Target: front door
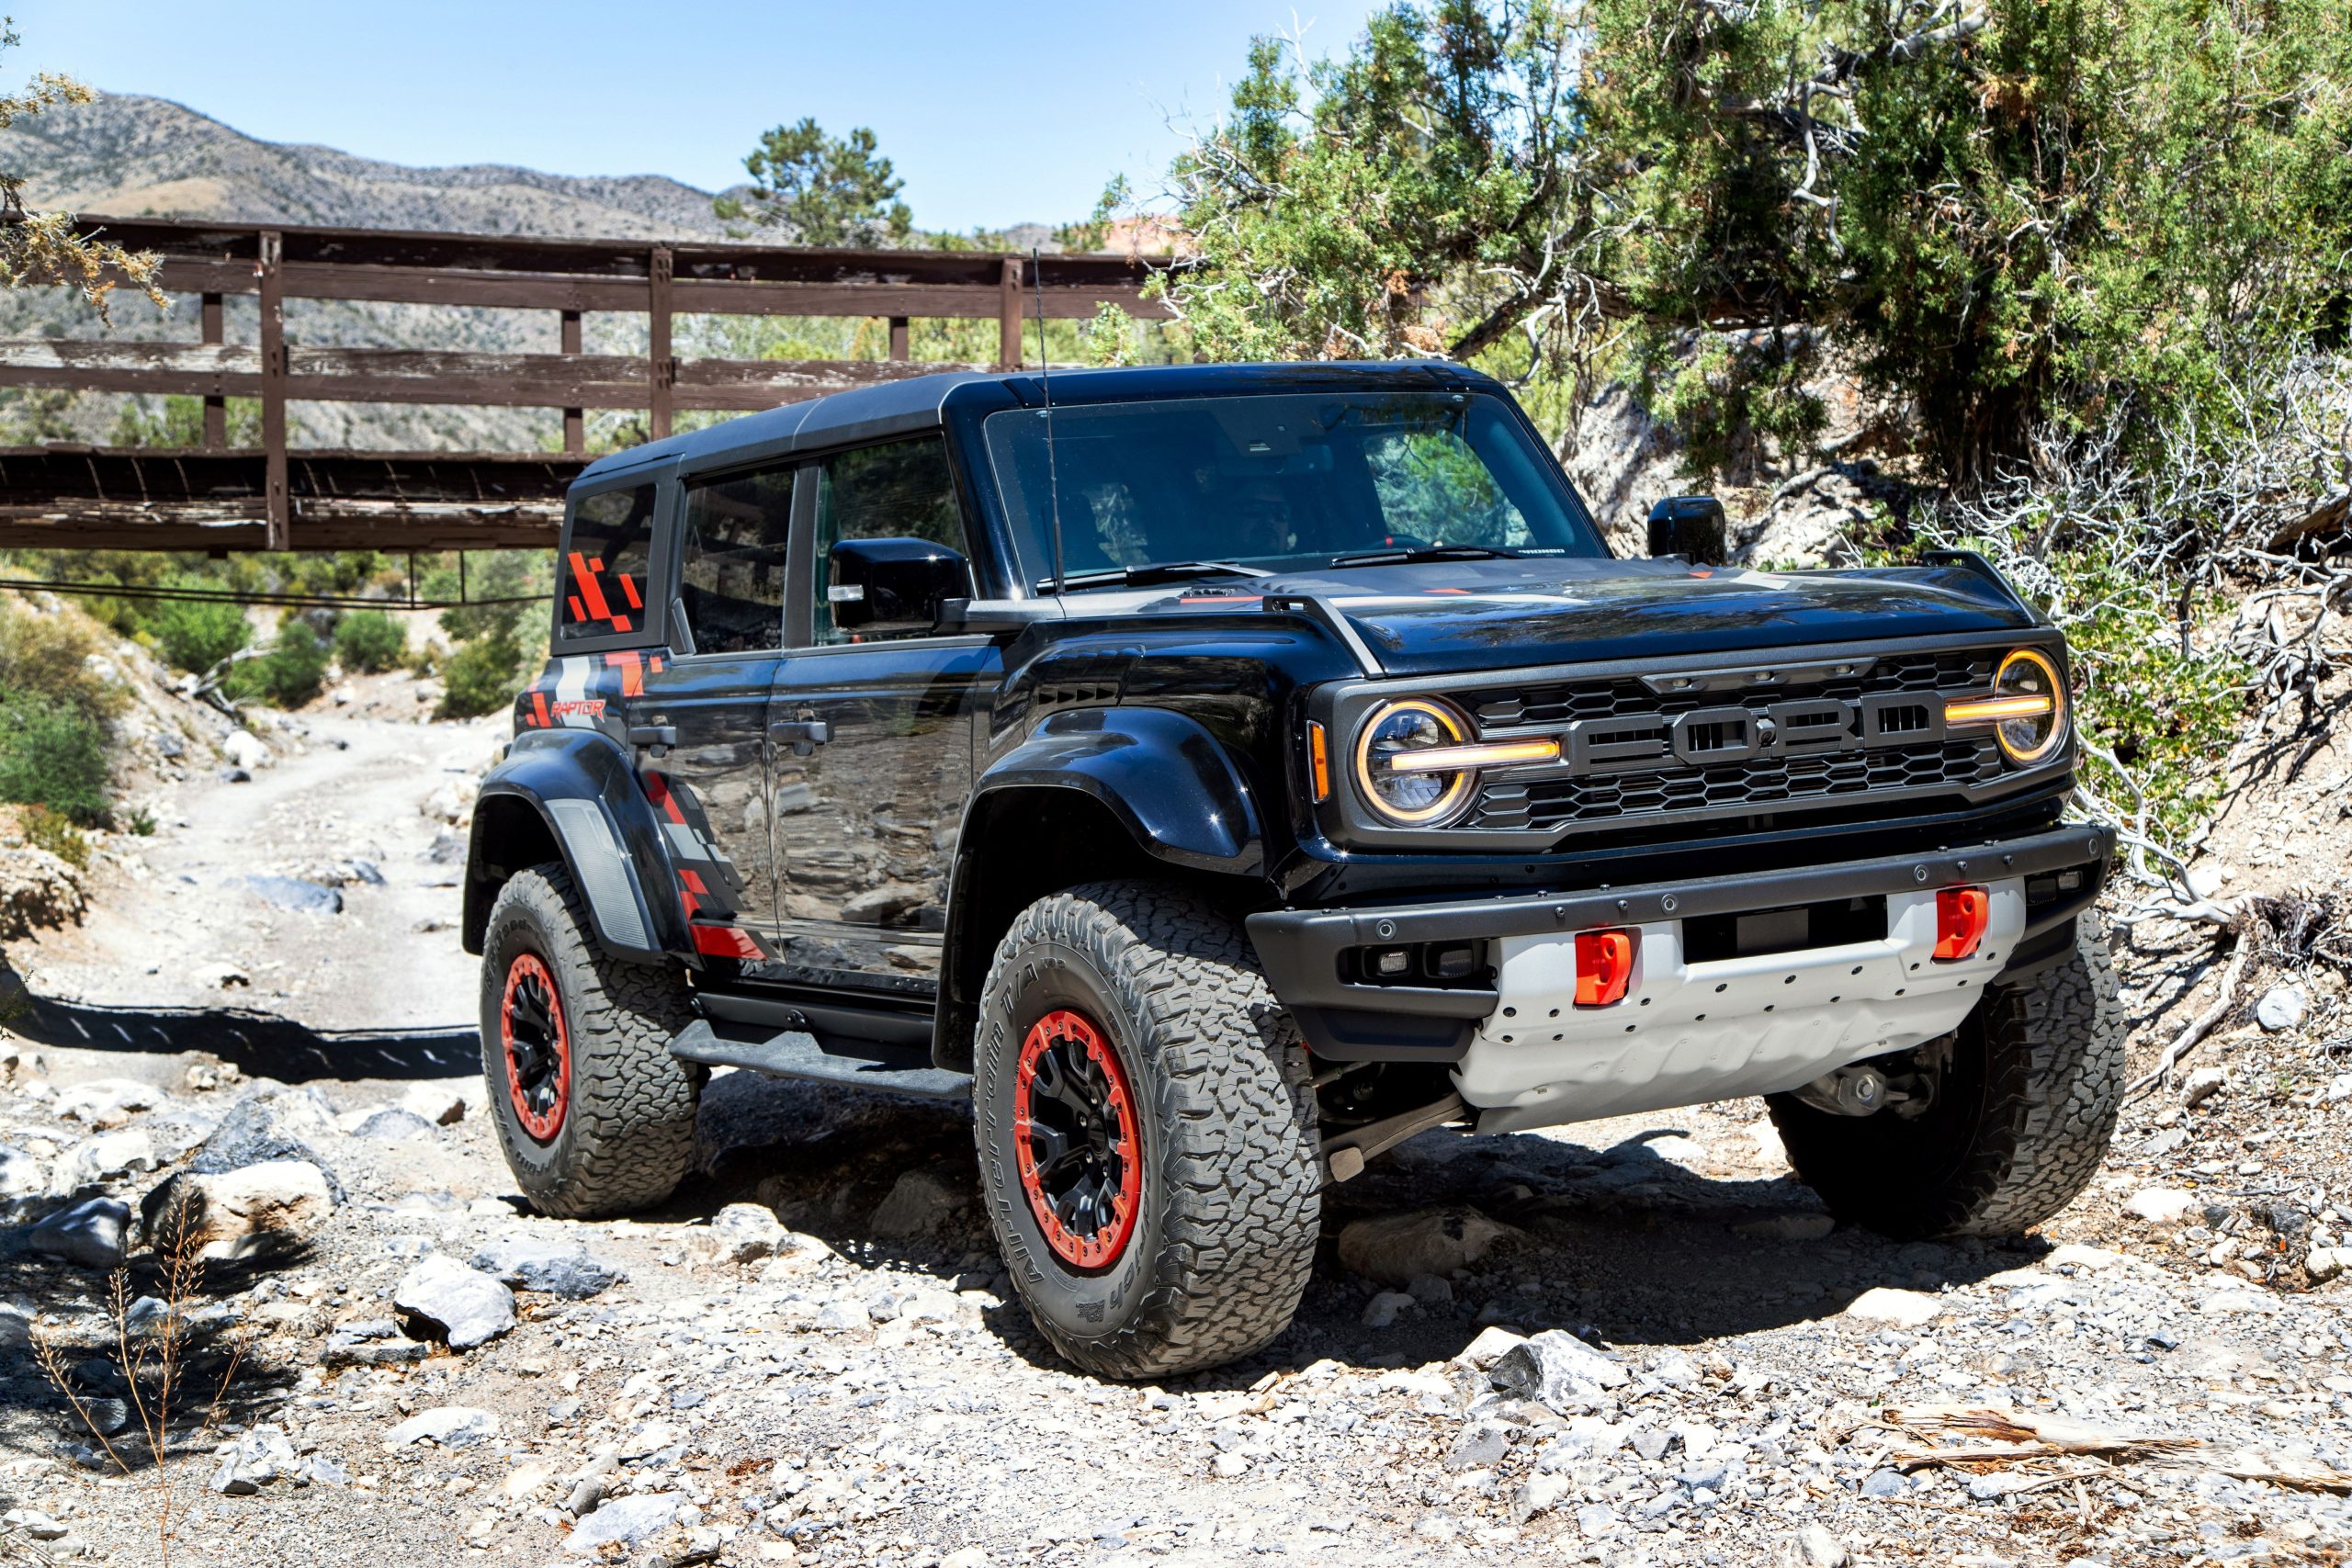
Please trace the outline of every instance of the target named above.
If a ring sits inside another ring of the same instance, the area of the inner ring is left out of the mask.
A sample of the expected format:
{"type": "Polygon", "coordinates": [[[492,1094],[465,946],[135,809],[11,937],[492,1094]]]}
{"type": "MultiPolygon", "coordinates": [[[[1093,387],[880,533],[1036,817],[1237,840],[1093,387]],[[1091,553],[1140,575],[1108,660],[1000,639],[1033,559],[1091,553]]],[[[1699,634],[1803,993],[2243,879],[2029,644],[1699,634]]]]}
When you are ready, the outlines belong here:
{"type": "Polygon", "coordinates": [[[778,902],[767,752],[767,707],[780,665],[793,471],[779,468],[689,483],[678,537],[679,589],[670,657],[650,656],[642,669],[623,671],[629,730],[649,798],[664,822],[695,949],[707,959],[756,974],[777,936],[778,902]]]}
{"type": "Polygon", "coordinates": [[[782,962],[799,983],[928,998],[936,993],[954,847],[975,770],[973,706],[1001,680],[1001,652],[989,637],[860,637],[833,626],[826,568],[831,547],[842,539],[921,537],[968,553],[944,442],[934,435],[836,454],[813,465],[808,476],[811,524],[808,646],[786,653],[772,705],[774,813],[778,850],[782,962]]]}

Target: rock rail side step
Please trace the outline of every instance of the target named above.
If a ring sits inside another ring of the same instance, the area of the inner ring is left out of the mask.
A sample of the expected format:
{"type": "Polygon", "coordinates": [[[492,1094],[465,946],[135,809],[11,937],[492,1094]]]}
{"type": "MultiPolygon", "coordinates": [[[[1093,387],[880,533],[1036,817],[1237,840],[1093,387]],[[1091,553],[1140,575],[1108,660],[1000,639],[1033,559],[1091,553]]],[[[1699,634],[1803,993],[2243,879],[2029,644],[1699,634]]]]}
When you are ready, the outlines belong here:
{"type": "Polygon", "coordinates": [[[970,1094],[969,1076],[929,1066],[927,1053],[862,1042],[856,1053],[826,1047],[813,1035],[802,1031],[718,1032],[708,1020],[696,1020],[671,1039],[669,1051],[681,1059],[715,1066],[730,1066],[775,1076],[933,1099],[962,1099],[970,1094]]]}

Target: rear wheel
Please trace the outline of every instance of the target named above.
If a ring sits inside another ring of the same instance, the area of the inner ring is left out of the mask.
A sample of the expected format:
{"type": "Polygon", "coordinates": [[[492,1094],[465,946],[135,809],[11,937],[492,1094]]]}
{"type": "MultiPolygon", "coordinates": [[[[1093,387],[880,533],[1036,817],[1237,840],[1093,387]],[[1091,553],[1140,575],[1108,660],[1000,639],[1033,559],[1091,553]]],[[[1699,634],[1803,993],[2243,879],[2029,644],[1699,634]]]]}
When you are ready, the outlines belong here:
{"type": "Polygon", "coordinates": [[[2124,1076],[2126,1027],[2106,942],[2087,913],[2079,919],[2075,951],[2064,962],[2016,984],[1992,987],[1944,1050],[1923,1048],[1937,1062],[1888,1061],[1889,1077],[1923,1074],[1932,1096],[1924,1112],[1906,1118],[1894,1107],[1860,1117],[1838,1116],[1785,1094],[1769,1098],[1770,1111],[1796,1172],[1839,1218],[1901,1238],[2016,1235],[2056,1214],[2086,1187],[2105,1155],[2119,1112],[2124,1076]]]}
{"type": "Polygon", "coordinates": [[[1018,915],[998,949],[982,998],[976,1049],[976,1133],[985,1201],[1015,1290],[1055,1349],[1083,1369],[1113,1378],[1152,1378],[1222,1364],[1259,1348],[1288,1326],[1310,1274],[1319,1220],[1319,1168],[1305,1049],[1259,971],[1242,929],[1186,893],[1146,884],[1097,884],[1045,898],[1018,915]]]}
{"type": "Polygon", "coordinates": [[[520,872],[502,887],[485,931],[481,996],[482,1057],[489,1099],[505,1157],[525,1194],[544,1213],[578,1217],[617,1214],[662,1201],[684,1177],[690,1163],[697,1101],[707,1070],[671,1055],[668,1042],[690,1019],[684,980],[671,969],[613,960],[594,941],[582,898],[560,862],[520,872]]]}

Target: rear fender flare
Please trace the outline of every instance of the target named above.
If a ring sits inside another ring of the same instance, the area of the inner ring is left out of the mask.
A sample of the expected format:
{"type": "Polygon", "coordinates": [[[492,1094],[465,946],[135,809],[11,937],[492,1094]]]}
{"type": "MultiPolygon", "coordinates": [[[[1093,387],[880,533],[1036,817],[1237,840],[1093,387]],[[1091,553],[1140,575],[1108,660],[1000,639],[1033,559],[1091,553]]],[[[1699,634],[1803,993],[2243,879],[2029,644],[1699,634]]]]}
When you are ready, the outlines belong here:
{"type": "Polygon", "coordinates": [[[466,872],[463,933],[466,951],[479,953],[492,904],[503,881],[537,858],[521,856],[506,846],[524,837],[541,849],[550,840],[588,904],[597,942],[614,956],[641,961],[687,955],[692,948],[676,897],[666,842],[628,752],[602,732],[582,728],[526,731],[483,781],[476,803],[466,872]],[[544,840],[528,827],[534,818],[544,840]]]}

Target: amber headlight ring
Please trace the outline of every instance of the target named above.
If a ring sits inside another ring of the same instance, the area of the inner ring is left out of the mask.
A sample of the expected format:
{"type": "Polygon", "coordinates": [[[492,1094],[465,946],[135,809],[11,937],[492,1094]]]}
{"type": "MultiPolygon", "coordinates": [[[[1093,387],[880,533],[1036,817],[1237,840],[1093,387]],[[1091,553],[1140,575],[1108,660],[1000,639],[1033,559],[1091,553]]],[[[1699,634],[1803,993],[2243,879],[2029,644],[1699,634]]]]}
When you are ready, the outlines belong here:
{"type": "Polygon", "coordinates": [[[2065,684],[2052,659],[2035,648],[2018,648],[2007,654],[1997,668],[1990,696],[1951,699],[1945,705],[1947,728],[1989,727],[2004,756],[2016,766],[2031,766],[2048,760],[2063,747],[2068,733],[2068,699],[2065,684]]]}
{"type": "Polygon", "coordinates": [[[1442,828],[1459,817],[1471,806],[1480,769],[1556,760],[1560,753],[1559,741],[1547,737],[1479,742],[1470,719],[1451,705],[1436,699],[1417,697],[1384,701],[1368,715],[1358,730],[1353,754],[1356,791],[1372,815],[1384,825],[1412,829],[1442,828]]]}

